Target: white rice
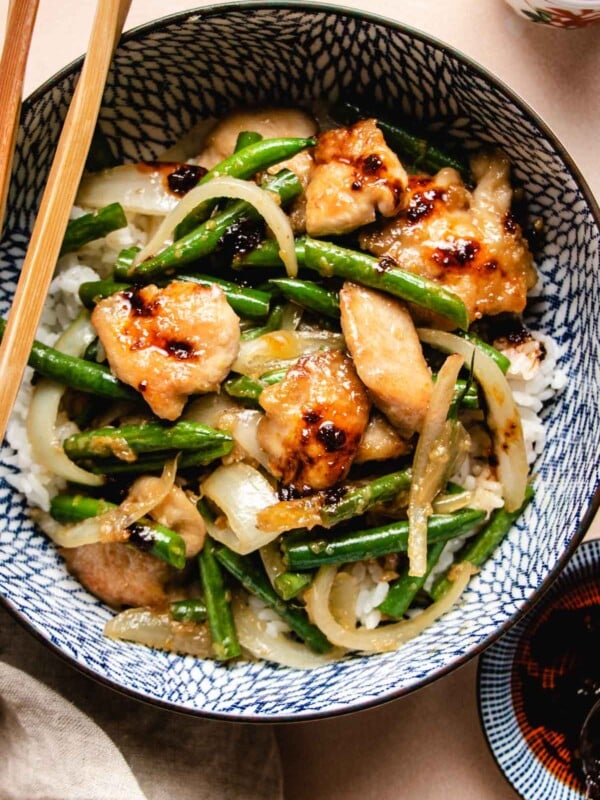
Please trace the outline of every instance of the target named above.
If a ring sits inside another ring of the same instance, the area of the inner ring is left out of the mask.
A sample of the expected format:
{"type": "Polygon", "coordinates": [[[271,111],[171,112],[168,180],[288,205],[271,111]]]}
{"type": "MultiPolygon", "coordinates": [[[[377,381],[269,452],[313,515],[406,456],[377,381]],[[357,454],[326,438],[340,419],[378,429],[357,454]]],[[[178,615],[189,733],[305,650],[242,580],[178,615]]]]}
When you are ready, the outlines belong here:
{"type": "MultiPolygon", "coordinates": [[[[35,338],[44,344],[53,345],[57,338],[75,318],[81,310],[78,292],[80,284],[87,281],[94,281],[109,274],[121,249],[135,244],[144,245],[147,234],[138,226],[144,224],[144,218],[138,217],[128,226],[84,247],[78,255],[68,254],[59,259],[55,276],[50,285],[47,299],[35,338]]],[[[30,505],[48,510],[51,497],[65,487],[65,483],[34,461],[27,433],[27,416],[33,389],[31,382],[33,370],[28,366],[6,430],[6,444],[3,449],[0,475],[14,488],[27,497],[30,505]]],[[[78,430],[74,423],[59,419],[57,423],[57,436],[62,440],[78,430]]],[[[71,215],[75,218],[86,212],[76,206],[71,215]]]]}
{"type": "Polygon", "coordinates": [[[256,615],[258,619],[266,623],[266,634],[276,639],[281,633],[291,633],[291,629],[281,617],[263,601],[254,595],[249,595],[249,605],[256,615]]]}

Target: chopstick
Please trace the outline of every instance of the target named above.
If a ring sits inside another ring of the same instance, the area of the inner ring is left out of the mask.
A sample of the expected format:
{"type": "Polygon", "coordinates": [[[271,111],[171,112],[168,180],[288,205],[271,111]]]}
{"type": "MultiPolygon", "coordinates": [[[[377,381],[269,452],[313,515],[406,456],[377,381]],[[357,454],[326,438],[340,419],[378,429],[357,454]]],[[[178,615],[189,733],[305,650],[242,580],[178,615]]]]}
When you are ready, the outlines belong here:
{"type": "Polygon", "coordinates": [[[71,209],[81,177],[97,119],[108,69],[130,5],[131,0],[98,0],[88,51],[65,121],[24,262],[0,350],[0,441],[3,436],[23,375],[59,252],[71,209]]]}
{"type": "Polygon", "coordinates": [[[10,180],[13,155],[19,121],[24,76],[39,0],[11,0],[9,7],[2,55],[0,61],[0,229],[2,225],[10,180]]]}

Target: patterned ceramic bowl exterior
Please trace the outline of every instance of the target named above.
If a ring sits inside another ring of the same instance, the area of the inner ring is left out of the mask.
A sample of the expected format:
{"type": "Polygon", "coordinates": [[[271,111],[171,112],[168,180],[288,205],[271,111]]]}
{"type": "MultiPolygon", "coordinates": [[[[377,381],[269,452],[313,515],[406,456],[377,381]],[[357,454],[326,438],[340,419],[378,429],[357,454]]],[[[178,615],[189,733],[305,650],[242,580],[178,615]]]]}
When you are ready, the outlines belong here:
{"type": "Polygon", "coordinates": [[[600,3],[595,0],[584,0],[580,3],[576,0],[505,0],[520,15],[531,21],[556,28],[572,29],[585,27],[594,23],[600,21],[600,3]]]}
{"type": "MultiPolygon", "coordinates": [[[[555,606],[567,608],[584,604],[598,606],[600,590],[600,539],[582,544],[559,578],[542,601],[501,639],[483,655],[479,664],[478,694],[480,717],[492,753],[502,771],[524,800],[583,800],[584,794],[581,786],[570,768],[556,756],[563,746],[561,737],[551,731],[541,735],[539,725],[532,729],[523,719],[522,684],[516,669],[531,636],[555,606]],[[587,593],[580,590],[587,586],[587,593]]],[[[547,688],[552,682],[549,674],[544,679],[543,686],[547,688]]]]}
{"type": "MultiPolygon", "coordinates": [[[[398,25],[355,12],[296,2],[224,6],[170,17],[127,34],[119,45],[104,97],[99,124],[119,159],[152,159],[202,117],[219,115],[236,106],[270,103],[301,104],[343,96],[363,105],[379,104],[390,115],[409,115],[470,148],[492,144],[504,147],[515,166],[515,177],[526,188],[532,215],[544,217],[549,235],[540,262],[545,294],[531,309],[531,325],[552,335],[566,348],[562,365],[569,375],[567,389],[545,413],[550,443],[536,467],[538,497],[489,562],[472,581],[459,606],[398,652],[372,657],[354,657],[308,673],[261,663],[222,664],[185,658],[106,640],[101,631],[111,612],[67,574],[58,553],[28,519],[26,500],[4,483],[0,489],[0,592],[9,608],[47,643],[93,677],[145,699],[184,711],[218,717],[268,721],[317,717],[363,708],[413,690],[466,661],[509,626],[561,568],[585,529],[584,515],[599,481],[599,466],[592,454],[599,437],[598,386],[593,377],[598,364],[599,248],[598,213],[589,192],[568,155],[542,123],[507,87],[443,44],[398,25]]],[[[6,230],[0,248],[0,313],[6,314],[53,151],[80,66],[77,62],[36,92],[25,105],[18,143],[6,230]]]]}

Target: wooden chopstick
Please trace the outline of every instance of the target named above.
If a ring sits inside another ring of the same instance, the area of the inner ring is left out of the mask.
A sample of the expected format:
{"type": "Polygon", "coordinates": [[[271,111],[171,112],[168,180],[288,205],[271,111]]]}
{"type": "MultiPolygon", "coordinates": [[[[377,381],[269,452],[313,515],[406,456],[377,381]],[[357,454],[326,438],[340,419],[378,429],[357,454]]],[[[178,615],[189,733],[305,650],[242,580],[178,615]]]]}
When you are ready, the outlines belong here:
{"type": "Polygon", "coordinates": [[[11,0],[9,7],[2,55],[0,59],[0,230],[2,225],[10,180],[13,155],[19,121],[24,76],[39,0],[11,0]]]}
{"type": "Polygon", "coordinates": [[[59,252],[71,209],[81,177],[97,119],[106,78],[114,50],[124,24],[131,0],[98,0],[88,51],[65,121],[24,262],[0,350],[0,441],[4,434],[28,358],[59,252]]]}

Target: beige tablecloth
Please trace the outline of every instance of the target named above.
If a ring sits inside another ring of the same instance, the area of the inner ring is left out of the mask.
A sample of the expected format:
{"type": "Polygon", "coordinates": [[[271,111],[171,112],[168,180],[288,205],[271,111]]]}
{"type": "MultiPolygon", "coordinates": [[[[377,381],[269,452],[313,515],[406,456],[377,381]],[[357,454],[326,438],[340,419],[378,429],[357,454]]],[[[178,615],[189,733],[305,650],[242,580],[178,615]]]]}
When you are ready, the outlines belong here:
{"type": "MultiPolygon", "coordinates": [[[[268,798],[281,796],[280,768],[271,727],[235,726],[182,717],[120,697],[77,673],[18,628],[5,612],[0,611],[0,662],[0,709],[0,800],[32,799],[59,800],[186,798],[268,798]]],[[[472,663],[410,697],[358,715],[278,728],[287,800],[439,800],[450,796],[462,800],[513,800],[517,797],[495,766],[480,730],[475,701],[476,663],[472,663]]],[[[597,144],[600,127],[600,27],[566,32],[543,28],[517,18],[501,0],[340,0],[337,4],[379,13],[423,30],[448,42],[496,73],[541,114],[570,151],[596,195],[600,195],[600,165],[597,144]]],[[[26,94],[86,48],[95,0],[41,0],[26,81],[26,94]]],[[[166,14],[208,3],[179,0],[133,0],[127,28],[166,14]]],[[[0,33],[9,1],[0,0],[0,33]]],[[[600,536],[600,523],[596,519],[592,534],[600,536]]]]}

